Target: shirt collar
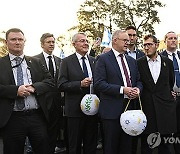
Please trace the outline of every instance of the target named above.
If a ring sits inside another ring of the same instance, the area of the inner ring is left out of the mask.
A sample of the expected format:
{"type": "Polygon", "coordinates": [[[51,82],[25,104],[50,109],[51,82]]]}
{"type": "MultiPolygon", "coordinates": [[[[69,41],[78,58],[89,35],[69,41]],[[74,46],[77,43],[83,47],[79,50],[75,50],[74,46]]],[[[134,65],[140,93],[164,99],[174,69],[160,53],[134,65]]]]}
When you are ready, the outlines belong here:
{"type": "MultiPolygon", "coordinates": [[[[10,61],[13,61],[15,57],[16,59],[17,56],[13,55],[14,54],[9,53],[10,61]]],[[[23,54],[19,56],[18,57],[21,57],[23,60],[24,54],[23,54]]]]}
{"type": "Polygon", "coordinates": [[[147,58],[148,63],[150,61],[159,61],[160,63],[161,59],[160,55],[157,55],[156,59],[154,60],[151,59],[147,56],[146,55],[147,58]]]}
{"type": "Polygon", "coordinates": [[[44,57],[48,58],[48,56],[52,56],[53,59],[53,55],[52,54],[50,55],[43,51],[43,53],[44,57]]]}
{"type": "Polygon", "coordinates": [[[136,53],[137,51],[136,52],[137,48],[135,46],[135,50],[132,51],[127,48],[127,52],[130,53],[136,53]]]}
{"type": "Polygon", "coordinates": [[[115,57],[117,57],[121,54],[113,48],[112,49],[112,50],[115,55],[115,57]]]}
{"type": "Polygon", "coordinates": [[[177,50],[176,50],[173,52],[166,50],[168,55],[172,56],[172,55],[174,52],[176,56],[177,53],[177,50]]]}
{"type": "MultiPolygon", "coordinates": [[[[81,59],[83,56],[76,52],[76,57],[77,55],[78,60],[82,60],[81,59]]],[[[84,59],[88,59],[87,54],[84,56],[86,58],[84,59]]]]}

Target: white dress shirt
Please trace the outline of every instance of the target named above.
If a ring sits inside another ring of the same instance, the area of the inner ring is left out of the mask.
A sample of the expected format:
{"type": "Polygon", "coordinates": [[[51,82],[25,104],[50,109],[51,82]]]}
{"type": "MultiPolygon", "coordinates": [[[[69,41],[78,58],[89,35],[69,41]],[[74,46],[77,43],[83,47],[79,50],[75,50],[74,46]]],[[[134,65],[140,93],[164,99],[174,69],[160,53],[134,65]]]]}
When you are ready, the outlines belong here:
{"type": "MultiPolygon", "coordinates": [[[[127,84],[125,75],[123,69],[122,62],[121,61],[121,57],[119,55],[121,54],[119,52],[112,48],[112,49],[114,53],[119,66],[122,76],[124,84],[124,86],[121,86],[120,90],[120,94],[123,94],[123,88],[128,86],[127,85],[127,84]]],[[[128,72],[129,77],[130,79],[130,72],[126,59],[124,55],[123,58],[123,59],[128,72]]],[[[125,98],[128,98],[126,97],[128,96],[124,95],[125,98]]]]}
{"type": "Polygon", "coordinates": [[[149,68],[152,76],[155,84],[156,84],[157,81],[159,77],[161,68],[161,56],[160,58],[159,54],[155,60],[153,60],[148,57],[147,58],[149,68]]]}
{"type": "MultiPolygon", "coordinates": [[[[24,58],[24,54],[18,57],[21,57],[23,61],[22,62],[21,64],[20,64],[22,68],[23,74],[24,85],[31,85],[32,83],[31,75],[30,70],[30,69],[27,64],[25,59],[24,58]]],[[[37,101],[34,95],[29,95],[31,96],[26,96],[28,97],[24,98],[25,102],[25,108],[23,110],[37,109],[40,106],[37,103],[37,101]]],[[[16,60],[13,58],[16,58],[16,56],[12,54],[9,53],[9,55],[13,72],[14,78],[16,84],[17,86],[17,67],[14,67],[13,69],[13,66],[16,66],[16,60]]],[[[16,106],[16,100],[15,102],[14,109],[12,110],[16,111],[19,111],[16,106]]]]}

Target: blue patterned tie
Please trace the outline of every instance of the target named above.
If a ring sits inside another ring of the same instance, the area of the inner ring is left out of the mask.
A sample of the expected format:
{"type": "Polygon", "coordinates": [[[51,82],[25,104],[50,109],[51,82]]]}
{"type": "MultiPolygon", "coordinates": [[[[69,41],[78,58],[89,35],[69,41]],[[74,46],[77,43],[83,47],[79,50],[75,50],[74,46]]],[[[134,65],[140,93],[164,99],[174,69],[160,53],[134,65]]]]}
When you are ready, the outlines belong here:
{"type": "MultiPolygon", "coordinates": [[[[16,60],[17,70],[17,86],[20,86],[24,84],[23,75],[22,66],[21,68],[22,58],[20,57],[16,57],[15,60],[16,60]]],[[[16,101],[17,108],[20,110],[22,110],[25,106],[24,98],[18,98],[16,101]]]]}
{"type": "Polygon", "coordinates": [[[86,58],[84,57],[80,58],[82,59],[82,63],[84,75],[85,77],[89,77],[87,67],[85,61],[86,58]]]}
{"type": "Polygon", "coordinates": [[[177,60],[175,56],[175,53],[171,54],[173,55],[173,63],[175,76],[176,80],[176,84],[179,89],[180,86],[180,77],[179,68],[177,60]]]}

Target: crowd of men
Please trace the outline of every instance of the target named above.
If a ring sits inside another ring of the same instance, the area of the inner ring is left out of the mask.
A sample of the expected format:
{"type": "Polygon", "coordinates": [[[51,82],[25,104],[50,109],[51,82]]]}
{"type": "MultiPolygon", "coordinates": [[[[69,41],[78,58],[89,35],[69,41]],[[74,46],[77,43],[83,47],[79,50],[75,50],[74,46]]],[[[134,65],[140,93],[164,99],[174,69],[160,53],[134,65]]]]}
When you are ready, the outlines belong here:
{"type": "Polygon", "coordinates": [[[141,154],[152,154],[156,148],[159,154],[170,154],[173,147],[176,154],[180,154],[180,144],[171,144],[164,141],[163,138],[168,137],[180,138],[180,75],[179,71],[180,63],[180,51],[177,50],[178,41],[178,37],[176,33],[172,31],[167,33],[165,37],[166,50],[160,53],[158,51],[159,41],[153,34],[146,35],[143,39],[143,45],[144,51],[139,50],[136,45],[137,39],[136,27],[129,26],[124,30],[116,30],[112,35],[112,48],[107,48],[99,55],[95,57],[95,49],[89,53],[89,42],[86,34],[82,32],[76,33],[72,38],[72,43],[75,49],[75,53],[63,59],[61,59],[53,55],[53,51],[55,46],[55,39],[53,34],[45,33],[41,36],[40,41],[42,49],[41,53],[32,57],[26,56],[23,51],[26,40],[24,34],[20,29],[16,28],[9,29],[6,33],[6,43],[9,53],[0,59],[0,71],[2,72],[0,78],[0,128],[3,141],[3,154],[24,154],[25,143],[30,149],[31,153],[38,154],[55,154],[58,143],[64,146],[67,154],[96,154],[99,132],[101,131],[103,150],[103,154],[136,154],[138,145],[138,141],[141,141],[141,154]],[[147,126],[145,130],[141,135],[134,137],[127,134],[122,130],[119,119],[130,99],[131,100],[130,109],[139,109],[138,97],[141,97],[142,108],[147,118],[147,126]],[[99,97],[100,101],[99,112],[94,115],[87,115],[82,112],[80,106],[80,102],[85,95],[90,93],[92,87],[95,94],[99,97]],[[151,148],[147,141],[148,136],[153,133],[159,133],[162,139],[160,145],[155,148],[151,148]]]}

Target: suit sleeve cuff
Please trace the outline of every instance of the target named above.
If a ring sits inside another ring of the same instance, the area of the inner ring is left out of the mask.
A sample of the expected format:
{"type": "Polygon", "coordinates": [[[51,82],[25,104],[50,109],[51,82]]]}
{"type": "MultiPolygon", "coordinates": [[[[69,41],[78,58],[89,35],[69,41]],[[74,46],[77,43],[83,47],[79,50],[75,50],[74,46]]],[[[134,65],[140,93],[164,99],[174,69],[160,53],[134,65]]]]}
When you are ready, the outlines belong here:
{"type": "Polygon", "coordinates": [[[124,86],[121,86],[120,89],[120,94],[124,94],[123,93],[124,86]]]}

